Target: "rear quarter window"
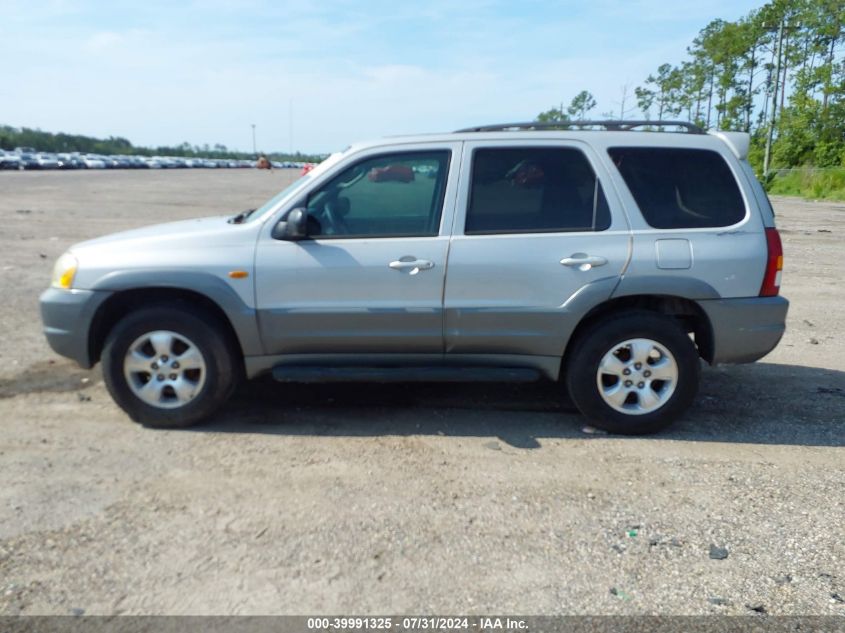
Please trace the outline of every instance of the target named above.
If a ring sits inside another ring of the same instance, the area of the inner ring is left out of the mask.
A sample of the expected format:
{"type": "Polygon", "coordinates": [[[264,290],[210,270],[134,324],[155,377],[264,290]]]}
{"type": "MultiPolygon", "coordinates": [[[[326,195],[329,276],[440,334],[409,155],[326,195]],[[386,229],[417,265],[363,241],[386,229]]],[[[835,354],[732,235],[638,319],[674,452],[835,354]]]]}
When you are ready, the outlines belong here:
{"type": "Polygon", "coordinates": [[[745,204],[734,176],[723,157],[715,151],[694,149],[633,147],[614,147],[607,151],[632,194],[645,220],[651,227],[665,229],[724,227],[739,223],[746,215],[745,204]]]}

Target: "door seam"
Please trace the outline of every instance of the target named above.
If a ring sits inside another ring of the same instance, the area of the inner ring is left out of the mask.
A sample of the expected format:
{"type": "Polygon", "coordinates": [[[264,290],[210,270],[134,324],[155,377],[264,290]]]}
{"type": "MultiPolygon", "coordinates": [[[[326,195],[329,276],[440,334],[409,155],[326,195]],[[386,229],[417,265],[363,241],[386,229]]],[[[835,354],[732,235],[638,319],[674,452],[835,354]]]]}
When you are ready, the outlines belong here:
{"type": "Polygon", "coordinates": [[[454,197],[452,208],[452,217],[447,242],[444,267],[444,277],[441,292],[441,350],[444,360],[447,352],[446,333],[446,317],[445,298],[449,275],[449,259],[458,211],[460,189],[462,182],[464,166],[464,153],[465,143],[461,141],[459,149],[459,155],[457,165],[457,172],[454,197]]]}

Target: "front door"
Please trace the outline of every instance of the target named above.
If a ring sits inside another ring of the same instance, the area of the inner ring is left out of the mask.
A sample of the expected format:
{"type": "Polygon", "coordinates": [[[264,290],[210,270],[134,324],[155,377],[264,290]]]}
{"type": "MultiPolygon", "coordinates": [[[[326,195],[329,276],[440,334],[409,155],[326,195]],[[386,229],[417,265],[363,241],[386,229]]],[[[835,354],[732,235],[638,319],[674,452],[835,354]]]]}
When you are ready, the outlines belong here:
{"type": "Polygon", "coordinates": [[[442,301],[452,208],[449,190],[455,186],[449,171],[457,171],[459,143],[435,146],[412,146],[393,151],[367,154],[312,190],[307,197],[308,239],[296,242],[276,240],[264,232],[258,243],[256,259],[256,289],[260,330],[267,354],[412,353],[441,354],[443,350],[443,324],[442,301]]]}

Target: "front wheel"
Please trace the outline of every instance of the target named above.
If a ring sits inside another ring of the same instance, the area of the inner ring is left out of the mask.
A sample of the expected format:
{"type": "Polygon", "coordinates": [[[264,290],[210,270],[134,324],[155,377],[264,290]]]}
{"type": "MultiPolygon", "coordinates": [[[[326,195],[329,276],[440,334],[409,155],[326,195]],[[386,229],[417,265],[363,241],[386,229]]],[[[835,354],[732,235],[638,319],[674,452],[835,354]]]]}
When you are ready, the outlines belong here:
{"type": "Polygon", "coordinates": [[[613,433],[632,435],[658,432],[674,421],[691,405],[698,388],[700,365],[697,350],[687,334],[673,318],[641,310],[608,318],[587,331],[577,340],[565,366],[567,388],[571,398],[581,412],[597,427],[613,433]]]}
{"type": "Polygon", "coordinates": [[[226,401],[236,385],[237,375],[234,352],[222,328],[209,319],[188,309],[156,307],[133,312],[118,323],[107,337],[102,356],[104,381],[115,402],[135,421],[154,427],[182,427],[192,425],[213,414],[226,401]]]}

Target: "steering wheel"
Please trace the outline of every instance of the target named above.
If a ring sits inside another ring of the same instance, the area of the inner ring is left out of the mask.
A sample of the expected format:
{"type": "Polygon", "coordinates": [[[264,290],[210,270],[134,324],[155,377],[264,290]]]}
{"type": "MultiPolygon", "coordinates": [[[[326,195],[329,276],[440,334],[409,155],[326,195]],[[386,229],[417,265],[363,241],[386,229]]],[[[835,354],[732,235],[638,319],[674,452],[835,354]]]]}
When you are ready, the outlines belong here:
{"type": "Polygon", "coordinates": [[[344,220],[342,215],[339,211],[337,203],[334,199],[324,202],[322,216],[325,221],[324,233],[328,235],[340,235],[349,234],[349,228],[344,220]]]}

